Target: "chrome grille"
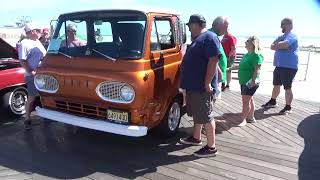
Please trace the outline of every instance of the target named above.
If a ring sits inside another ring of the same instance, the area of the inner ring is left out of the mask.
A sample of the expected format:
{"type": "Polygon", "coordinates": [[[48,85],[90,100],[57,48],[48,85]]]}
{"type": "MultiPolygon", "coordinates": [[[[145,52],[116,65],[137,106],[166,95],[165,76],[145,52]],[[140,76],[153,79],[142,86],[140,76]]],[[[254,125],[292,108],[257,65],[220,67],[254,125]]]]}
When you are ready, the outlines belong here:
{"type": "Polygon", "coordinates": [[[36,87],[39,89],[39,90],[50,93],[54,93],[58,91],[59,87],[59,83],[58,83],[57,79],[52,76],[49,75],[39,74],[37,76],[36,74],[35,80],[38,79],[44,79],[45,84],[43,88],[36,87]]]}
{"type": "Polygon", "coordinates": [[[45,86],[44,89],[50,91],[56,91],[59,87],[58,81],[54,78],[51,76],[44,75],[45,82],[45,86]]]}
{"type": "Polygon", "coordinates": [[[121,97],[121,88],[126,85],[127,85],[126,83],[118,82],[103,82],[97,86],[97,93],[100,97],[106,101],[120,103],[132,103],[125,100],[121,97]]]}
{"type": "MultiPolygon", "coordinates": [[[[55,107],[47,107],[45,108],[52,109],[57,109],[57,110],[71,114],[82,117],[86,117],[100,120],[104,120],[120,124],[128,124],[122,122],[108,119],[108,114],[107,110],[109,109],[105,108],[99,107],[95,105],[91,105],[74,102],[62,101],[55,101],[55,107]]],[[[130,118],[130,114],[129,112],[129,116],[130,118]]]]}

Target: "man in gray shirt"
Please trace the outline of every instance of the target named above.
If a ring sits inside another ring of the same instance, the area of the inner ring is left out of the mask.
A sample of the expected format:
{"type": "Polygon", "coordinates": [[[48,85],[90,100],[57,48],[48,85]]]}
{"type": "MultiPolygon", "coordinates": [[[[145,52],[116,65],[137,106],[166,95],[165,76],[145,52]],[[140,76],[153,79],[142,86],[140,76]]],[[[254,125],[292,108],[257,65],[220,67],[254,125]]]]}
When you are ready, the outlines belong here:
{"type": "Polygon", "coordinates": [[[41,36],[41,29],[39,25],[35,23],[30,23],[25,26],[26,38],[19,43],[18,46],[18,51],[20,62],[22,66],[25,70],[25,80],[27,85],[28,93],[28,98],[26,106],[26,119],[24,123],[26,129],[31,129],[31,118],[30,116],[33,109],[33,105],[36,98],[39,95],[36,88],[34,84],[34,77],[36,69],[37,68],[39,67],[42,58],[46,55],[46,51],[44,47],[39,40],[41,36]]]}

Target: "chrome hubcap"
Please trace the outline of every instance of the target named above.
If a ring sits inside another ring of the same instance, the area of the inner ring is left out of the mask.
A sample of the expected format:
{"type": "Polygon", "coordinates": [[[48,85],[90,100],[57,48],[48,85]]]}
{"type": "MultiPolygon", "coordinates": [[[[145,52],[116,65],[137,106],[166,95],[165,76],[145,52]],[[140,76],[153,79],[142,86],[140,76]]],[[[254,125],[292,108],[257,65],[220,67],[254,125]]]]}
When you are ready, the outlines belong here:
{"type": "Polygon", "coordinates": [[[19,114],[20,115],[25,113],[25,107],[27,100],[27,96],[26,92],[22,90],[17,90],[19,91],[15,91],[12,95],[11,100],[11,105],[10,105],[12,110],[15,114],[19,114]]]}
{"type": "Polygon", "coordinates": [[[170,112],[169,110],[168,121],[169,129],[172,131],[174,131],[177,127],[178,126],[181,114],[181,110],[179,105],[176,101],[171,107],[170,112]]]}

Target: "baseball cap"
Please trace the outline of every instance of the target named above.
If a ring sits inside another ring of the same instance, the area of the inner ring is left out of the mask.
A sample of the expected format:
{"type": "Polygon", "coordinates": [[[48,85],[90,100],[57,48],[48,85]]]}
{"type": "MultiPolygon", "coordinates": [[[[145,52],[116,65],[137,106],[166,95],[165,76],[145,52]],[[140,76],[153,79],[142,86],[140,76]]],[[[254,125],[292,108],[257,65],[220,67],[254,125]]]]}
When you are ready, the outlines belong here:
{"type": "Polygon", "coordinates": [[[188,25],[192,23],[206,23],[206,21],[204,17],[202,15],[198,14],[195,14],[191,15],[187,24],[188,25]]]}
{"type": "Polygon", "coordinates": [[[29,22],[31,23],[27,23],[24,28],[25,32],[27,32],[31,31],[35,29],[41,29],[39,30],[43,29],[41,27],[38,23],[34,22],[29,22]]]}

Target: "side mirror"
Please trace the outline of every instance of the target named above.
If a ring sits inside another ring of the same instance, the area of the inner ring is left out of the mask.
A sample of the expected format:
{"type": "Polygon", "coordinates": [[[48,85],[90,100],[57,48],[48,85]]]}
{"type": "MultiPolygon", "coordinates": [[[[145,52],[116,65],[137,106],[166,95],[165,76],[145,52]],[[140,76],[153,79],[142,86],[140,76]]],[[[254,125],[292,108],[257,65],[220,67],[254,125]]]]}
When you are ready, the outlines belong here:
{"type": "Polygon", "coordinates": [[[175,40],[177,41],[175,41],[178,45],[185,44],[186,42],[187,37],[186,34],[186,26],[184,22],[183,22],[179,19],[176,24],[175,27],[175,40]]]}
{"type": "Polygon", "coordinates": [[[186,29],[186,24],[183,22],[182,21],[181,27],[182,31],[181,29],[182,33],[182,44],[185,44],[187,40],[186,29]]]}
{"type": "Polygon", "coordinates": [[[54,33],[54,31],[58,22],[58,20],[51,20],[50,23],[50,37],[52,37],[54,33]]]}

